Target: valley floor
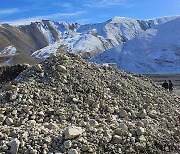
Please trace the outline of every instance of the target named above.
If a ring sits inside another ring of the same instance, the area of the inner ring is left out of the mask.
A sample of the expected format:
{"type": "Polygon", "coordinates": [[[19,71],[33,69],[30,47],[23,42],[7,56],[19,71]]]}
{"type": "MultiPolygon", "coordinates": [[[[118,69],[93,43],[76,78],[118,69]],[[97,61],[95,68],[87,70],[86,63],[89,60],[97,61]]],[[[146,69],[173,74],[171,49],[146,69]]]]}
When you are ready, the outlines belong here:
{"type": "Polygon", "coordinates": [[[166,81],[170,80],[172,81],[174,86],[174,90],[173,90],[175,94],[178,94],[176,95],[180,96],[180,74],[144,74],[147,76],[155,82],[160,85],[163,85],[161,84],[165,81],[163,80],[168,80],[166,81]]]}

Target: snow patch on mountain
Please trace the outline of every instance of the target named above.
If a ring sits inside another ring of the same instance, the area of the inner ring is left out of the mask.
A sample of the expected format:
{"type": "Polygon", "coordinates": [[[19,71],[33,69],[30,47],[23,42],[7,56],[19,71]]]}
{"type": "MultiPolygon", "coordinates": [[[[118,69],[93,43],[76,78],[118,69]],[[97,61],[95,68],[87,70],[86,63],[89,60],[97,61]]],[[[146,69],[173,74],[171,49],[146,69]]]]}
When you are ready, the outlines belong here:
{"type": "Polygon", "coordinates": [[[49,31],[49,27],[42,22],[38,22],[40,23],[37,23],[39,29],[43,34],[45,37],[47,41],[50,45],[54,43],[55,41],[55,40],[50,30],[49,31]]]}
{"type": "Polygon", "coordinates": [[[147,20],[146,21],[151,28],[153,28],[157,26],[158,25],[160,25],[173,20],[177,18],[179,18],[179,16],[167,16],[163,17],[155,18],[147,20]]]}
{"type": "Polygon", "coordinates": [[[3,63],[10,64],[13,58],[16,54],[17,50],[16,48],[12,46],[7,46],[9,47],[5,47],[0,53],[0,55],[1,63],[3,63]]]}
{"type": "Polygon", "coordinates": [[[179,16],[175,16],[173,17],[166,17],[158,18],[147,20],[140,20],[123,17],[115,17],[105,22],[101,23],[81,25],[76,23],[69,23],[60,21],[58,22],[48,21],[53,29],[58,35],[57,39],[52,36],[52,31],[49,26],[48,26],[42,22],[38,24],[41,31],[44,35],[49,43],[49,46],[34,52],[32,55],[34,58],[39,59],[47,58],[47,56],[54,52],[57,52],[58,46],[62,46],[62,42],[68,50],[68,52],[72,52],[84,55],[84,54],[88,57],[92,57],[97,55],[116,46],[121,45],[132,39],[138,35],[151,28],[155,28],[157,26],[175,19],[179,16]]]}
{"type": "Polygon", "coordinates": [[[0,55],[4,54],[13,55],[15,54],[17,50],[16,49],[16,48],[12,46],[7,46],[9,47],[5,47],[0,53],[0,55]]]}
{"type": "Polygon", "coordinates": [[[156,74],[163,73],[161,74],[170,73],[168,74],[176,73],[180,73],[180,32],[179,28],[180,24],[180,18],[175,17],[174,20],[170,20],[162,24],[163,20],[160,25],[156,26],[156,28],[146,30],[145,32],[141,33],[134,38],[130,40],[123,46],[122,45],[104,52],[96,57],[89,60],[100,64],[105,63],[116,63],[117,67],[124,70],[129,72],[142,73],[147,73],[145,74],[154,73],[158,73],[156,74]]]}
{"type": "Polygon", "coordinates": [[[93,24],[81,25],[74,23],[59,22],[55,22],[49,21],[49,22],[51,26],[58,34],[58,41],[54,42],[49,27],[43,25],[41,21],[40,26],[41,24],[40,29],[47,39],[49,38],[49,42],[53,44],[48,45],[50,46],[39,50],[35,52],[31,55],[37,59],[41,58],[45,58],[53,52],[53,49],[55,53],[58,49],[57,45],[62,46],[62,41],[67,48],[68,52],[72,52],[76,53],[89,55],[89,57],[92,57],[102,52],[120,44],[122,44],[145,30],[142,27],[139,23],[141,21],[134,20],[136,19],[124,18],[116,17],[112,19],[102,23],[93,24]],[[49,53],[48,55],[48,51],[49,49],[49,53]]]}

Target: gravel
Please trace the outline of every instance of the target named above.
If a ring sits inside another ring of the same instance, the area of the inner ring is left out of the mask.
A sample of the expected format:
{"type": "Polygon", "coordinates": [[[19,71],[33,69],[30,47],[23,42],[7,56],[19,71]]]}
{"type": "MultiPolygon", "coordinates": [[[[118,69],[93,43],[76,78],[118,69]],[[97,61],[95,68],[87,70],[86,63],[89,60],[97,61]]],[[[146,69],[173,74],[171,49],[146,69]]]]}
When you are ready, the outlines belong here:
{"type": "Polygon", "coordinates": [[[72,54],[62,55],[56,54],[41,63],[26,69],[14,80],[6,84],[1,88],[0,99],[0,153],[4,154],[9,153],[24,153],[28,154],[49,153],[66,153],[70,154],[91,153],[164,153],[172,154],[180,153],[180,126],[179,122],[180,114],[180,98],[174,94],[169,93],[143,75],[132,74],[117,70],[113,67],[109,67],[88,62],[76,55],[72,54]]]}

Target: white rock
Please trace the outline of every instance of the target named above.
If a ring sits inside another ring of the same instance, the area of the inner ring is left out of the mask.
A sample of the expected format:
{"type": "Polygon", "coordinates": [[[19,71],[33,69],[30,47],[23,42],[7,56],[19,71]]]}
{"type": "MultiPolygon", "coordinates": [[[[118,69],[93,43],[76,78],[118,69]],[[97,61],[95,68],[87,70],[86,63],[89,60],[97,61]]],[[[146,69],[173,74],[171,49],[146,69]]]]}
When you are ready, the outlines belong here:
{"type": "Polygon", "coordinates": [[[17,97],[17,95],[15,94],[11,94],[9,99],[12,101],[16,99],[17,97]]]}
{"type": "Polygon", "coordinates": [[[138,136],[140,137],[138,138],[140,142],[146,142],[146,139],[144,135],[140,135],[142,136],[138,136]]]}
{"type": "Polygon", "coordinates": [[[6,108],[0,108],[0,114],[4,114],[4,113],[6,110],[6,108]]]}
{"type": "Polygon", "coordinates": [[[43,111],[39,111],[41,112],[38,112],[39,117],[40,116],[44,116],[44,112],[43,111]]]}
{"type": "Polygon", "coordinates": [[[20,141],[17,139],[13,139],[15,140],[12,140],[9,144],[11,148],[10,149],[10,153],[12,154],[16,154],[18,152],[19,144],[20,146],[20,141]]]}
{"type": "Polygon", "coordinates": [[[44,142],[49,143],[51,143],[51,138],[49,137],[45,137],[44,140],[44,142]]]}
{"type": "Polygon", "coordinates": [[[65,60],[69,60],[69,57],[66,55],[62,55],[62,59],[65,60]]]}
{"type": "Polygon", "coordinates": [[[12,115],[17,115],[18,110],[17,112],[17,110],[13,110],[12,113],[12,115]]]}
{"type": "Polygon", "coordinates": [[[63,72],[61,73],[65,73],[67,71],[66,67],[62,65],[58,65],[57,67],[58,71],[63,72]]]}
{"type": "Polygon", "coordinates": [[[75,138],[77,136],[81,135],[85,130],[80,127],[77,127],[74,126],[66,128],[65,132],[64,130],[65,138],[66,140],[75,138]]]}
{"type": "Polygon", "coordinates": [[[72,101],[76,103],[80,101],[76,98],[71,99],[74,100],[72,101]]]}

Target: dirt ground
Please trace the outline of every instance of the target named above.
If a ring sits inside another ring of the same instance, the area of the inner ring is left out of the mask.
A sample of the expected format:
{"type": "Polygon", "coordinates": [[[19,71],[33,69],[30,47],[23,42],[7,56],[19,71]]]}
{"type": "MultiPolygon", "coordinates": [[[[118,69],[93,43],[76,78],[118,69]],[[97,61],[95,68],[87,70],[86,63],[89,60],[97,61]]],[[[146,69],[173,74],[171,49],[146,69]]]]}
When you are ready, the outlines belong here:
{"type": "Polygon", "coordinates": [[[180,96],[180,74],[162,74],[164,75],[160,74],[149,74],[147,75],[146,73],[146,77],[147,76],[155,82],[160,85],[163,85],[161,84],[165,81],[163,80],[168,80],[166,81],[171,80],[173,82],[174,88],[173,92],[179,96],[180,96]]]}

